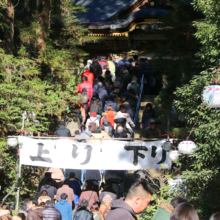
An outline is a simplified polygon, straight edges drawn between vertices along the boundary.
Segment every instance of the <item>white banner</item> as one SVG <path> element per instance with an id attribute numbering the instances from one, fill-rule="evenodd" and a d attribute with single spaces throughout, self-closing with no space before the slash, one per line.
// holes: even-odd
<path id="1" fill-rule="evenodd" d="M 147 142 L 130 142 L 113 140 L 108 140 L 96 143 L 81 143 L 68 139 L 47 140 L 35 139 L 28 137 L 19 137 L 20 151 L 20 158 L 21 164 L 26 165 L 46 167 L 81 169 L 125 170 L 150 169 L 170 169 L 172 163 L 169 157 L 169 153 L 162 149 L 162 145 L 166 140 Z"/>

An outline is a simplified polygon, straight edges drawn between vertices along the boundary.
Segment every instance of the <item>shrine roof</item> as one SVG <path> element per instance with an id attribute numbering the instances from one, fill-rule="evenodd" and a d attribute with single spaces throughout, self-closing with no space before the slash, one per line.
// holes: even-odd
<path id="1" fill-rule="evenodd" d="M 124 10 L 132 5 L 139 0 L 116 0 L 118 1 L 112 0 L 74 0 L 74 3 L 77 5 L 83 5 L 86 9 L 87 7 L 87 11 L 83 13 L 78 13 L 76 17 L 85 22 L 103 22 L 105 21 L 114 15 Z"/>

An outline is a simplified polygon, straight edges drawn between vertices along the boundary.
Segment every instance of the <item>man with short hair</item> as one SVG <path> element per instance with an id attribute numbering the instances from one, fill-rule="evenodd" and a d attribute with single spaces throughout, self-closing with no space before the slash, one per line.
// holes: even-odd
<path id="1" fill-rule="evenodd" d="M 87 209 L 88 205 L 88 201 L 84 199 L 82 200 L 81 200 L 80 204 L 80 208 L 76 211 L 74 215 L 73 220 L 93 220 L 93 213 L 91 212 Z"/>
<path id="2" fill-rule="evenodd" d="M 60 211 L 54 208 L 54 203 L 50 201 L 47 201 L 46 203 L 47 205 L 43 208 L 42 213 L 44 220 L 52 220 L 50 219 L 57 220 L 61 220 L 62 218 L 61 219 L 61 215 Z"/>
<path id="3" fill-rule="evenodd" d="M 56 136 L 65 137 L 71 137 L 71 133 L 70 130 L 65 127 L 65 123 L 66 122 L 62 121 L 60 122 L 60 126 L 58 130 L 57 130 L 55 134 Z"/>
<path id="4" fill-rule="evenodd" d="M 72 207 L 67 200 L 68 200 L 68 195 L 66 193 L 62 193 L 59 200 L 54 206 L 55 209 L 59 210 L 61 214 L 62 220 L 71 220 L 72 218 Z"/>
<path id="5" fill-rule="evenodd" d="M 31 198 L 28 200 L 27 207 L 28 212 L 27 216 L 27 220 L 42 220 L 43 216 L 42 218 L 42 208 L 44 207 L 38 207 L 38 200 L 35 198 Z"/>
<path id="6" fill-rule="evenodd" d="M 64 193 L 66 193 L 68 197 L 67 201 L 68 201 L 71 206 L 72 206 L 72 204 L 75 198 L 74 194 L 73 189 L 69 187 L 69 180 L 67 180 L 69 179 L 65 180 L 62 187 L 57 190 L 56 199 L 58 202 L 61 198 L 61 195 Z"/>
<path id="7" fill-rule="evenodd" d="M 93 88 L 91 84 L 88 82 L 88 78 L 85 76 L 83 76 L 82 81 L 84 81 L 77 86 L 77 91 L 80 93 L 82 93 L 82 89 L 85 88 L 87 89 L 87 92 L 89 96 L 89 99 L 93 98 L 92 97 L 93 92 Z"/>
<path id="8" fill-rule="evenodd" d="M 105 219 L 106 220 L 125 220 L 123 219 L 130 220 L 137 220 L 137 219 L 136 215 L 142 212 L 147 208 L 149 203 L 150 203 L 152 194 L 153 194 L 152 190 L 148 184 L 144 181 L 140 181 L 135 183 L 134 183 L 129 190 L 129 191 L 126 198 L 124 199 L 122 198 L 118 200 L 113 201 L 113 203 L 111 209 L 108 213 Z"/>
<path id="9" fill-rule="evenodd" d="M 40 191 L 39 192 L 38 196 L 41 196 L 41 194 L 44 190 L 45 191 L 47 192 L 49 197 L 50 197 L 52 202 L 54 202 L 54 198 L 57 192 L 57 189 L 56 188 L 52 186 L 52 178 L 50 177 L 47 178 L 47 183 L 41 187 Z"/>

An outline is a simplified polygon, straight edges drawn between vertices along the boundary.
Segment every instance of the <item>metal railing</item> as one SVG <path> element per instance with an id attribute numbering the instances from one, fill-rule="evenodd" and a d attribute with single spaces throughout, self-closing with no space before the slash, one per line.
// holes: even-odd
<path id="1" fill-rule="evenodd" d="M 134 119 L 134 123 L 135 125 L 138 119 L 138 115 L 141 102 L 141 98 L 143 89 L 144 81 L 144 75 L 143 73 L 142 77 L 140 89 L 139 94 L 138 100 L 135 113 Z M 133 130 L 135 134 L 135 127 Z"/>

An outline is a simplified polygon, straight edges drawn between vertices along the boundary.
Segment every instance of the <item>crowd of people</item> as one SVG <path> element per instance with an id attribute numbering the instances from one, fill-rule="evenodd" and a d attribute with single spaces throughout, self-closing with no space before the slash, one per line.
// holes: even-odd
<path id="1" fill-rule="evenodd" d="M 134 116 L 140 91 L 142 76 L 144 76 L 145 88 L 152 88 L 155 84 L 155 79 L 152 73 L 152 69 L 147 59 L 142 59 L 138 60 L 136 55 L 133 59 L 128 61 L 125 56 L 121 61 L 117 60 L 113 57 L 108 56 L 106 60 L 100 57 L 92 60 L 88 60 L 83 72 L 81 76 L 82 82 L 77 86 L 77 90 L 80 95 L 80 99 L 75 102 L 71 102 L 66 111 L 65 117 L 63 117 L 64 121 L 61 121 L 59 129 L 54 133 L 58 136 L 74 136 L 88 138 L 92 137 L 113 138 L 129 138 L 133 136 L 134 120 Z M 160 131 L 155 126 L 155 112 L 149 102 L 143 114 L 141 126 L 142 132 L 141 137 L 148 137 L 160 135 Z"/>
<path id="2" fill-rule="evenodd" d="M 69 178 L 64 179 L 63 183 L 59 188 L 59 183 L 52 178 L 54 174 L 50 172 L 46 172 L 44 178 L 40 181 L 38 189 L 38 194 L 34 197 L 25 200 L 17 215 L 12 217 L 12 212 L 9 206 L 5 202 L 0 202 L 0 219 L 3 220 L 61 220 L 120 220 L 124 219 L 129 220 L 137 220 L 139 216 L 145 217 L 146 213 L 145 211 L 151 203 L 153 192 L 143 171 L 139 170 L 134 172 L 133 177 L 133 182 L 125 198 L 122 197 L 121 185 L 125 177 L 125 171 L 105 171 L 103 178 L 99 170 L 86 170 L 85 176 L 85 180 L 82 184 L 81 180 L 82 170 L 69 170 L 71 169 L 64 171 L 66 172 L 62 175 Z M 193 205 L 189 203 L 186 199 L 180 197 L 176 197 L 172 199 L 170 203 L 164 201 L 159 204 L 155 213 L 152 218 L 152 220 L 177 220 L 181 219 L 188 220 L 199 220 L 198 215 Z M 220 220 L 220 213 L 216 213 L 211 216 L 210 220 Z"/>

